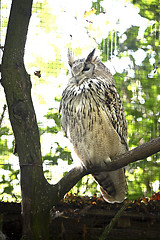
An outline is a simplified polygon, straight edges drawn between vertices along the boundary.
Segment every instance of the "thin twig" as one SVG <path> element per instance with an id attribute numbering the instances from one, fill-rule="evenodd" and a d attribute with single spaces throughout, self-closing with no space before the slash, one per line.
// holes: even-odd
<path id="1" fill-rule="evenodd" d="M 2 120 L 3 122 L 5 112 L 7 107 L 6 104 L 3 106 L 3 111 L 0 118 L 0 127 L 1 129 Z"/>
<path id="2" fill-rule="evenodd" d="M 111 231 L 120 217 L 124 211 L 130 204 L 130 202 L 126 202 L 117 213 L 107 226 L 102 234 L 99 239 L 100 240 L 107 240 L 108 238 L 108 236 Z"/>

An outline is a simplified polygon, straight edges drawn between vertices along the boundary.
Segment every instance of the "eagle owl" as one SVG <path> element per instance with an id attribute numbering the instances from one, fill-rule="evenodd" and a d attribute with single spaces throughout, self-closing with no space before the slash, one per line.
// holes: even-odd
<path id="1" fill-rule="evenodd" d="M 116 156 L 124 153 L 128 150 L 127 141 L 127 125 L 123 108 L 120 98 L 116 88 L 114 79 L 111 73 L 98 57 L 94 57 L 95 49 L 86 58 L 74 60 L 74 56 L 71 50 L 68 51 L 68 60 L 71 70 L 72 75 L 64 91 L 63 91 L 60 105 L 61 121 L 62 128 L 72 144 L 75 152 L 80 159 L 83 165 L 87 167 L 88 164 L 104 166 L 106 162 L 112 161 Z M 127 187 L 124 170 L 123 168 L 118 170 L 109 172 L 102 172 L 94 174 L 93 176 L 100 186 L 101 192 L 105 200 L 112 203 L 117 202 L 122 202 L 124 199 L 127 191 Z"/>

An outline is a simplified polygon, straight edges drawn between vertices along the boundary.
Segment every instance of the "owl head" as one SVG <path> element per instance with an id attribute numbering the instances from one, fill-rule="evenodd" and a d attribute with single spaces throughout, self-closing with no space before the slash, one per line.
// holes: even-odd
<path id="1" fill-rule="evenodd" d="M 70 83 L 77 85 L 80 85 L 85 81 L 92 78 L 97 79 L 101 79 L 104 81 L 108 82 L 110 84 L 114 84 L 115 86 L 115 82 L 112 75 L 106 66 L 103 64 L 99 58 L 94 56 L 95 50 L 96 49 L 94 49 L 89 53 L 87 57 L 82 59 L 74 60 L 74 55 L 71 49 L 68 49 L 68 62 L 71 69 L 71 72 L 72 76 L 70 80 Z"/>
<path id="2" fill-rule="evenodd" d="M 92 77 L 94 68 L 94 64 L 92 62 L 94 58 L 94 55 L 95 49 L 90 53 L 89 54 L 86 58 L 75 60 L 74 59 L 74 55 L 71 49 L 68 49 L 68 61 L 69 65 L 71 68 L 72 77 L 72 81 L 75 81 L 76 84 L 80 84 L 86 79 L 88 79 Z"/>

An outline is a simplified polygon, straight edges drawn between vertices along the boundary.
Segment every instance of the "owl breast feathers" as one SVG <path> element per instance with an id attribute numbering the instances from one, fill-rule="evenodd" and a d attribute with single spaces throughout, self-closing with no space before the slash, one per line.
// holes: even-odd
<path id="1" fill-rule="evenodd" d="M 111 73 L 101 61 L 98 57 L 94 57 L 95 48 L 86 58 L 82 59 L 74 60 L 73 53 L 69 50 L 68 55 L 68 59 L 71 70 L 72 77 L 70 78 L 67 86 L 62 95 L 60 106 L 61 120 L 61 124 L 66 136 L 69 138 L 73 146 L 75 152 L 85 166 L 92 164 L 104 166 L 106 162 L 112 161 L 116 156 L 126 152 L 128 150 L 127 141 L 127 125 L 120 97 L 116 89 L 115 82 Z M 121 202 L 124 200 L 127 190 L 127 186 L 125 178 L 124 169 L 119 169 L 119 170 L 108 172 L 101 172 L 93 175 L 95 179 L 100 185 L 101 192 L 105 200 L 109 202 Z"/>

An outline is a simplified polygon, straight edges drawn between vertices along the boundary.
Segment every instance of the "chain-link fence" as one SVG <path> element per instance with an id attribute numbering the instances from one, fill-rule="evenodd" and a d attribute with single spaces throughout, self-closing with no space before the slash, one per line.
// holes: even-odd
<path id="1" fill-rule="evenodd" d="M 158 136 L 160 131 L 160 78 L 159 41 L 160 37 L 159 24 L 158 0 L 151 4 L 148 0 L 143 4 L 139 1 L 133 3 L 122 1 L 99 1 L 95 2 L 89 1 L 82 1 L 79 3 L 72 1 L 72 7 L 69 1 L 51 1 L 34 1 L 31 20 L 29 27 L 24 59 L 27 71 L 31 75 L 32 87 L 32 96 L 40 130 L 43 160 L 43 165 L 46 178 L 52 183 L 58 181 L 63 175 L 67 171 L 73 166 L 72 160 L 67 141 L 60 130 L 60 121 L 58 117 L 58 108 L 61 95 L 68 78 L 67 51 L 67 47 L 72 47 L 77 58 L 87 56 L 88 52 L 96 47 L 96 52 L 113 74 L 122 100 L 128 124 L 128 144 L 131 149 Z M 0 198 L 6 200 L 20 199 L 19 174 L 19 169 L 18 158 L 14 153 L 15 142 L 8 116 L 4 92 L 2 86 L 0 86 L 0 121 L 1 125 L 0 132 L 0 189 L 1 193 Z M 132 164 L 126 167 L 126 174 L 129 190 L 129 198 L 133 199 L 143 195 L 148 196 L 159 190 L 160 180 L 160 154 L 158 153 L 146 159 Z M 95 182 L 91 177 L 84 177 L 72 191 L 79 194 L 95 194 L 99 191 Z M 1 52 L 3 55 L 3 50 L 11 2 L 2 0 L 1 5 Z"/>

